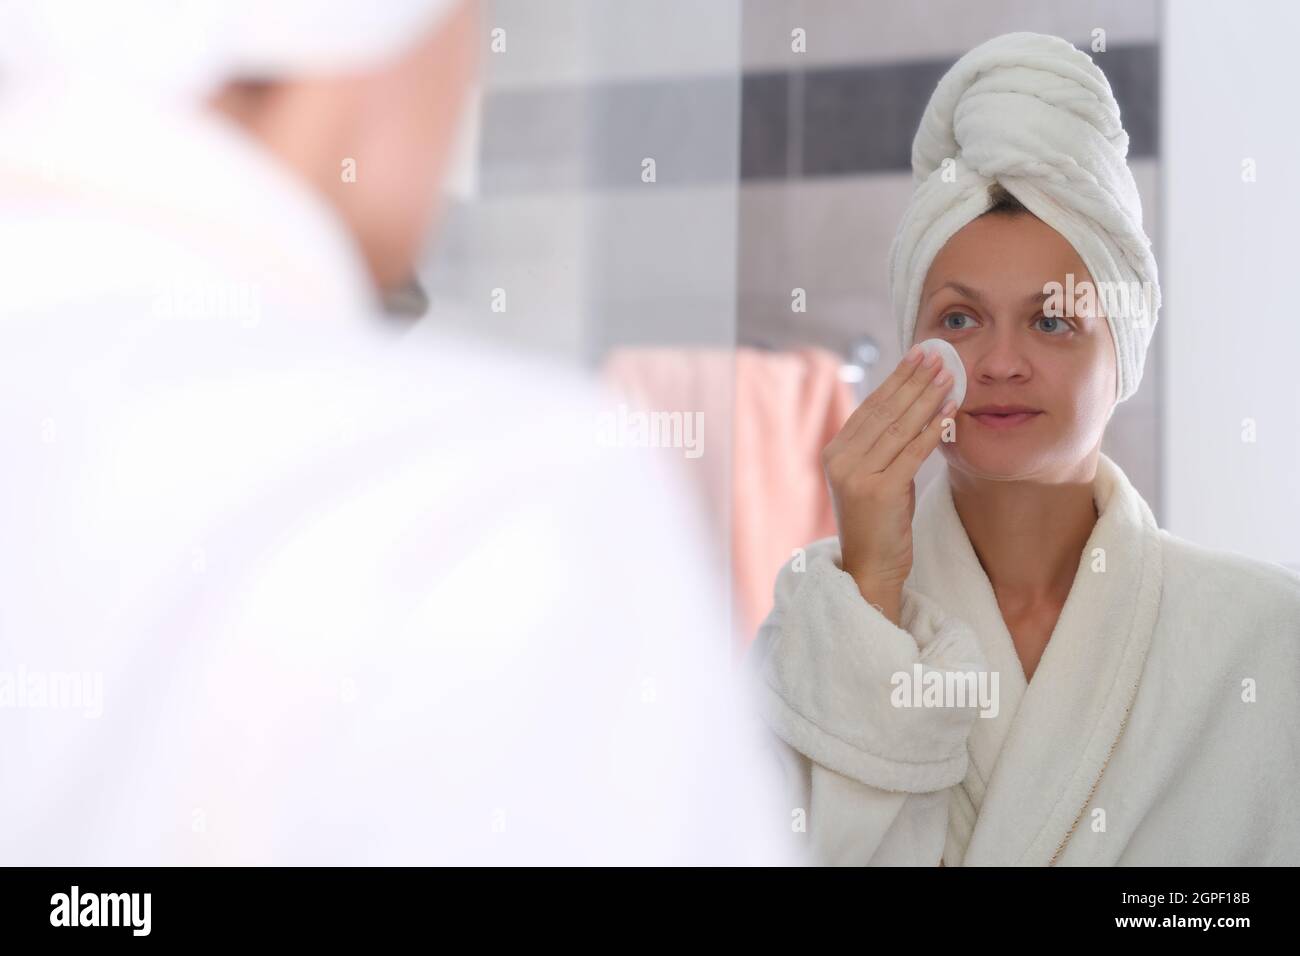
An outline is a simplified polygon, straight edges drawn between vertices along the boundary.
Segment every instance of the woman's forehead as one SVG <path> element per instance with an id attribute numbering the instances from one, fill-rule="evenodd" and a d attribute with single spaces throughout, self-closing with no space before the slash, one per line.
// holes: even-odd
<path id="1" fill-rule="evenodd" d="M 1066 282 L 1067 275 L 1072 274 L 1076 283 L 1090 277 L 1076 250 L 1060 234 L 1037 218 L 1029 215 L 980 217 L 967 224 L 950 238 L 933 260 L 922 293 L 923 300 L 942 288 L 964 295 L 991 297 L 1002 301 L 1041 293 L 1048 282 Z"/>

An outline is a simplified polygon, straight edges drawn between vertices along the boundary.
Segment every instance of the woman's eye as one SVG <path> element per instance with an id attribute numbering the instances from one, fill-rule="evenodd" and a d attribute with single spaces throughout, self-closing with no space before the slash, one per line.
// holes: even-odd
<path id="1" fill-rule="evenodd" d="M 942 321 L 946 328 L 953 330 L 960 330 L 967 327 L 963 325 L 953 325 L 949 324 L 949 320 L 954 319 L 968 319 L 971 317 L 963 313 L 950 313 L 943 317 Z"/>
<path id="2" fill-rule="evenodd" d="M 1053 323 L 1044 330 L 1053 335 L 1062 333 L 1070 330 L 1070 326 L 1059 317 L 1054 317 L 1040 316 L 1035 322 Z"/>

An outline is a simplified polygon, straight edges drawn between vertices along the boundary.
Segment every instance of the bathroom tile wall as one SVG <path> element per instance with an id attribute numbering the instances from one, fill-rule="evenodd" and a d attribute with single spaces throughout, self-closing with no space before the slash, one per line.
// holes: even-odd
<path id="1" fill-rule="evenodd" d="M 448 211 L 448 225 L 422 274 L 440 316 L 517 345 L 559 350 L 594 364 L 609 347 L 625 344 L 823 346 L 841 352 L 864 334 L 881 347 L 876 377 L 899 359 L 884 273 L 888 247 L 910 194 L 909 145 L 932 85 L 961 53 L 992 35 L 1018 29 L 1055 33 L 1090 51 L 1095 29 L 1105 30 L 1106 51 L 1093 54 L 1112 82 L 1132 141 L 1130 157 L 1159 259 L 1159 1 L 1002 0 L 974 5 L 964 0 L 734 0 L 701 4 L 688 0 L 546 0 L 496 0 L 484 5 L 487 25 L 505 30 L 507 53 L 485 50 L 478 197 Z M 1119 462 L 1160 518 L 1160 346 L 1158 327 L 1140 392 L 1118 408 L 1102 448 Z M 498 314 L 487 305 L 492 287 L 509 288 L 509 310 Z M 789 298 L 795 286 L 807 290 L 807 313 L 792 313 Z M 806 53 L 791 52 L 791 29 L 806 31 Z M 641 181 L 643 158 L 656 160 L 656 182 Z M 936 457 L 920 477 L 927 482 L 940 463 Z"/>
<path id="2" fill-rule="evenodd" d="M 627 344 L 733 347 L 736 341 L 742 63 L 741 0 L 497 0 L 484 4 L 483 101 L 478 158 L 478 195 L 449 209 L 448 223 L 420 273 L 436 305 L 428 319 L 499 340 L 512 347 L 549 352 L 594 369 L 610 348 Z M 688 487 L 727 488 L 731 475 L 732 403 L 723 400 L 710 407 L 703 456 L 686 463 Z M 721 586 L 730 588 L 731 513 L 701 500 L 704 560 Z M 495 312 L 489 304 L 492 288 L 507 289 L 508 310 Z M 726 364 L 711 385 L 724 397 L 733 390 Z M 647 157 L 655 161 L 653 182 L 643 179 Z"/>
<path id="3" fill-rule="evenodd" d="M 442 319 L 519 346 L 555 351 L 593 367 L 613 345 L 659 343 L 729 347 L 736 342 L 741 70 L 741 0 L 622 0 L 496 0 L 484 4 L 483 101 L 478 174 L 479 196 L 449 210 L 449 224 L 420 274 L 436 300 L 450 305 Z M 488 295 L 496 287 L 508 288 L 507 312 L 491 312 Z M 643 181 L 644 159 L 655 160 L 654 182 Z M 492 32 L 499 30 L 506 49 L 492 49 Z"/>

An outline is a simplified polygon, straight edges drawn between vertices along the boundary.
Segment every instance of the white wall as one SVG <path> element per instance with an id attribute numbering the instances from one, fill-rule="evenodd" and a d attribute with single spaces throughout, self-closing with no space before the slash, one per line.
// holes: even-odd
<path id="1" fill-rule="evenodd" d="M 1300 568 L 1300 379 L 1291 364 L 1300 359 L 1300 299 L 1292 288 L 1300 277 L 1300 102 L 1295 61 L 1300 28 L 1300 5 L 1288 2 L 1211 3 L 1204 0 L 1184 0 L 1165 4 L 1162 77 L 1163 108 L 1162 133 L 1165 305 L 1159 318 L 1165 332 L 1163 471 L 1165 525 L 1175 536 Z M 1256 182 L 1243 182 L 1242 164 L 1247 158 L 1256 161 Z M 1244 420 L 1255 422 L 1255 442 L 1243 441 Z"/>

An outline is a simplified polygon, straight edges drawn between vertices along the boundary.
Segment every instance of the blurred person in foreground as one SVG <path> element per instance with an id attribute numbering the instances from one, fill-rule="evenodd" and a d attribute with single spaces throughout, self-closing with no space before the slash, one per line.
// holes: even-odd
<path id="1" fill-rule="evenodd" d="M 0 750 L 5 754 L 0 861 L 42 865 L 193 863 L 788 863 L 789 829 L 731 660 L 721 584 L 706 573 L 704 532 L 644 455 L 602 448 L 593 438 L 599 392 L 568 372 L 440 334 L 430 350 L 391 332 L 380 315 L 381 294 L 403 285 L 431 226 L 475 63 L 479 26 L 475 5 L 451 0 L 389 0 L 383 4 L 214 2 L 109 4 L 16 0 L 0 26 L 0 290 L 4 545 L 0 550 Z"/>

